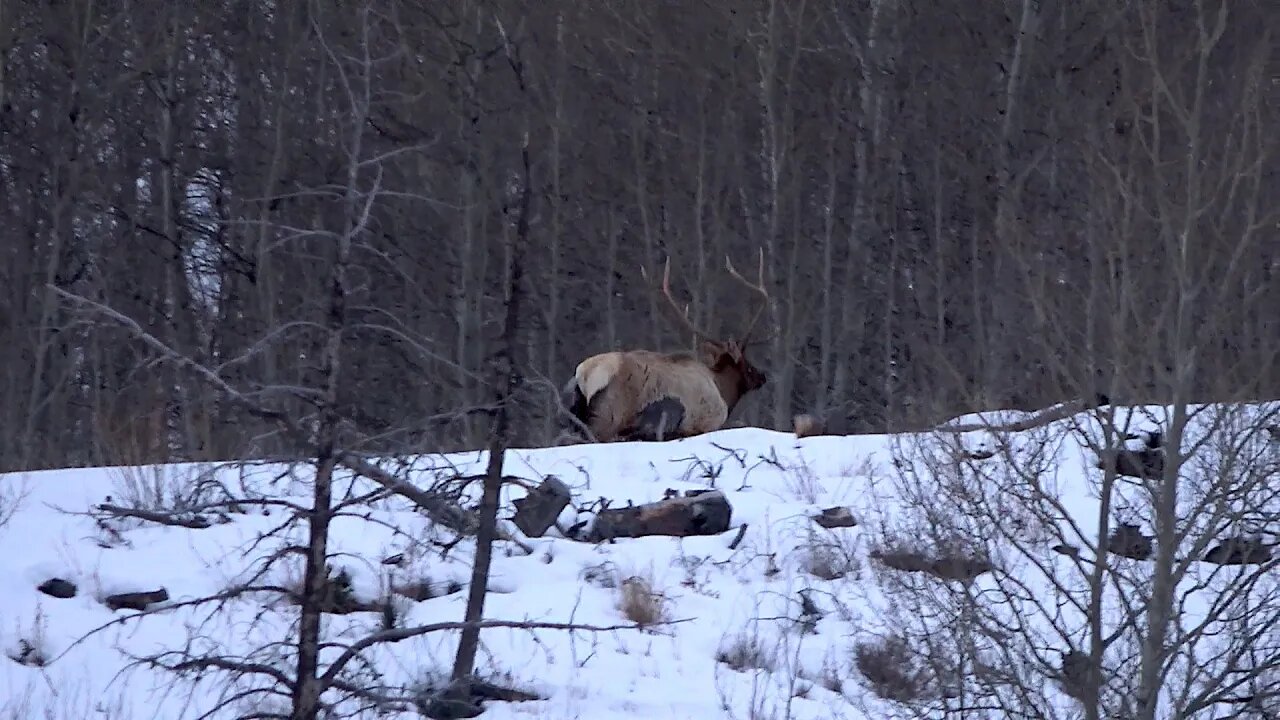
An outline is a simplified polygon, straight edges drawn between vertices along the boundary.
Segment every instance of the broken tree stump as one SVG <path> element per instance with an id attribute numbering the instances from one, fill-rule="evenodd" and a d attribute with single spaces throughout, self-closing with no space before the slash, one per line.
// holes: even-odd
<path id="1" fill-rule="evenodd" d="M 515 512 L 512 521 L 528 538 L 541 538 L 556 521 L 560 514 L 571 501 L 571 491 L 566 484 L 554 476 L 547 476 L 539 485 L 531 488 L 528 495 L 513 501 Z"/>
<path id="2" fill-rule="evenodd" d="M 598 542 L 615 538 L 633 538 L 657 535 L 675 537 L 714 535 L 727 531 L 730 527 L 732 508 L 724 494 L 718 490 L 690 491 L 683 497 L 675 497 L 647 504 L 623 508 L 611 508 L 600 511 L 584 541 Z"/>
<path id="3" fill-rule="evenodd" d="M 832 412 L 821 413 L 815 412 L 813 413 L 802 413 L 793 416 L 793 429 L 797 438 L 821 436 L 843 436 L 853 434 L 853 429 L 848 418 L 843 415 Z"/>

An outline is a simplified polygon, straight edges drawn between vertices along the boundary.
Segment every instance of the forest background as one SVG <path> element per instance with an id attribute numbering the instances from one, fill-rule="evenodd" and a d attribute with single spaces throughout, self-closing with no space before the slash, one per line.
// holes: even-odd
<path id="1" fill-rule="evenodd" d="M 1101 392 L 1119 404 L 1279 398 L 1280 64 L 1275 48 L 1280 16 L 1266 0 L 1019 0 L 956 4 L 925 0 L 828 0 L 523 2 L 454 0 L 278 3 L 250 0 L 199 3 L 0 0 L 0 455 L 0 470 L 297 455 L 271 420 L 256 417 L 132 338 L 142 331 L 216 373 L 249 399 L 305 416 L 328 372 L 321 363 L 334 263 L 345 266 L 347 320 L 336 397 L 364 452 L 442 451 L 482 446 L 496 394 L 486 367 L 502 335 L 511 248 L 526 182 L 530 201 L 515 368 L 521 369 L 510 439 L 517 445 L 552 444 L 563 434 L 557 395 L 581 358 L 613 348 L 691 348 L 663 312 L 651 280 L 670 256 L 674 289 L 696 323 L 728 335 L 744 320 L 752 298 L 723 271 L 726 255 L 746 273 L 761 250 L 772 300 L 762 321 L 769 341 L 748 350 L 770 383 L 745 401 L 733 421 L 785 430 L 801 410 L 836 414 L 851 432 L 901 431 L 987 407 L 1031 408 Z M 112 308 L 138 328 L 79 313 L 67 293 Z"/>

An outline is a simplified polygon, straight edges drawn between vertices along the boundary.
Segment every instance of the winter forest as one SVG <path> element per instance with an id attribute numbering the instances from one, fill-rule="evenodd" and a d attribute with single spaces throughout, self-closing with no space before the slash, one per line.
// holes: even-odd
<path id="1" fill-rule="evenodd" d="M 559 0 L 0 1 L 0 526 L 0 611 L 0 720 L 23 718 L 600 718 L 1179 720 L 1275 719 L 1280 700 L 1280 86 L 1280 12 L 1274 0 Z"/>
<path id="2" fill-rule="evenodd" d="M 1121 403 L 1248 400 L 1280 396 L 1280 297 L 1278 13 L 1264 0 L 934 2 L 927 0 L 523 3 L 498 0 L 190 3 L 0 2 L 0 388 L 0 470 L 295 455 L 297 446 L 156 348 L 169 348 L 255 401 L 303 415 L 333 375 L 339 413 L 366 452 L 440 451 L 481 446 L 490 432 L 498 364 L 512 366 L 511 442 L 550 445 L 564 434 L 559 391 L 583 357 L 615 348 L 692 349 L 656 292 L 663 261 L 671 259 L 673 292 L 696 324 L 727 337 L 738 330 L 756 300 L 725 273 L 725 257 L 752 276 L 761 253 L 769 297 L 750 356 L 770 382 L 745 400 L 729 422 L 787 431 L 799 411 L 834 417 L 850 432 L 895 432 L 982 408 L 1030 408 L 1101 393 Z M 334 277 L 345 282 L 340 373 L 325 366 Z"/>

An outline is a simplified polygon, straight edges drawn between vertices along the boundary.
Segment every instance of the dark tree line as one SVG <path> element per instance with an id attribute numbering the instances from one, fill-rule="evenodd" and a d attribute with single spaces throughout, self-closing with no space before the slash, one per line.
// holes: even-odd
<path id="1" fill-rule="evenodd" d="M 332 250 L 317 230 L 343 225 L 351 106 L 367 107 L 360 152 L 377 166 L 379 194 L 346 270 L 351 293 L 338 403 L 371 452 L 478 447 L 487 435 L 494 391 L 484 368 L 499 339 L 507 285 L 507 234 L 518 210 L 521 136 L 528 128 L 532 190 L 520 367 L 525 369 L 512 442 L 549 443 L 558 435 L 555 392 L 585 355 L 617 347 L 683 347 L 638 269 L 670 258 L 696 324 L 733 329 L 750 304 L 722 269 L 726 253 L 742 266 L 763 247 L 773 301 L 766 315 L 773 340 L 754 350 L 771 383 L 745 403 L 740 420 L 785 430 L 798 410 L 839 412 L 862 432 L 911 427 L 987 406 L 1033 407 L 1096 391 L 1134 402 L 1169 400 L 1176 386 L 1204 400 L 1279 396 L 1277 254 L 1277 15 L 1265 0 L 1017 0 L 959 5 L 928 0 L 519 3 L 494 0 L 371 3 L 381 22 L 361 25 L 345 4 L 317 2 L 0 2 L 0 388 L 0 469 L 281 454 L 290 446 L 272 430 L 104 325 L 77 321 L 49 285 L 107 304 L 261 402 L 305 411 L 321 377 L 328 272 L 312 272 Z M 377 72 L 377 92 L 353 104 L 327 53 L 358 55 Z M 516 87 L 494 19 L 520 42 L 526 88 Z"/>

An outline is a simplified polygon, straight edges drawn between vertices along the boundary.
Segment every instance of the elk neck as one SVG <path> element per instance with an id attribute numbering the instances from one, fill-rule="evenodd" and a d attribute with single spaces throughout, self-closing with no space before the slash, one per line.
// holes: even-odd
<path id="1" fill-rule="evenodd" d="M 732 365 L 723 366 L 710 368 L 717 388 L 727 407 L 727 411 L 731 413 L 736 405 L 746 392 L 746 383 L 744 374 L 736 367 Z"/>

